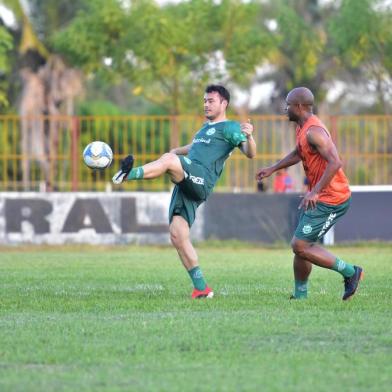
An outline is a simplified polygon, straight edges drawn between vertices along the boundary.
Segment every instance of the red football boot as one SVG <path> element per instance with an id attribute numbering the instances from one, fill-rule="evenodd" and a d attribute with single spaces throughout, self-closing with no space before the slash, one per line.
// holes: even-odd
<path id="1" fill-rule="evenodd" d="M 195 288 L 194 289 L 192 293 L 192 299 L 207 298 L 212 298 L 214 294 L 213 290 L 207 286 L 206 287 L 204 290 L 199 290 Z"/>

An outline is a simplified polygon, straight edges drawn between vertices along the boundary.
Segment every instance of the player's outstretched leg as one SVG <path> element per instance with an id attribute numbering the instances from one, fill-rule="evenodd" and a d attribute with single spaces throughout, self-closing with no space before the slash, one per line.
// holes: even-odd
<path id="1" fill-rule="evenodd" d="M 198 258 L 189 236 L 190 232 L 188 224 L 182 216 L 175 215 L 170 226 L 170 234 L 171 240 L 177 251 L 180 258 L 192 281 L 194 288 L 191 296 L 193 299 L 206 298 L 212 298 L 214 294 L 212 289 L 207 285 L 201 270 L 198 264 Z"/>
<path id="2" fill-rule="evenodd" d="M 164 153 L 159 159 L 138 167 L 133 168 L 134 159 L 132 155 L 127 156 L 124 160 L 121 161 L 121 168 L 114 176 L 112 180 L 114 184 L 119 184 L 126 180 L 132 180 L 153 179 L 158 177 L 165 173 L 169 174 L 173 182 L 178 183 L 184 179 L 184 172 L 179 157 L 173 153 Z"/>

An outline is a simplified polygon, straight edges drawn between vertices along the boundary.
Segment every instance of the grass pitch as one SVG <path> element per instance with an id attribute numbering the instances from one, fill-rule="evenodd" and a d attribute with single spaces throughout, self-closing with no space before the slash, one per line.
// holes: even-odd
<path id="1" fill-rule="evenodd" d="M 392 245 L 334 248 L 333 252 L 350 262 L 363 266 L 366 275 L 357 295 L 349 302 L 341 301 L 343 286 L 341 277 L 336 272 L 314 268 L 310 285 L 310 298 L 306 301 L 288 301 L 292 286 L 291 253 L 288 248 L 269 249 L 236 246 L 203 246 L 199 251 L 201 266 L 216 295 L 215 299 L 192 301 L 190 280 L 171 248 L 136 247 L 100 248 L 95 247 L 3 249 L 0 254 L 0 391 L 329 391 L 388 391 L 392 386 Z"/>

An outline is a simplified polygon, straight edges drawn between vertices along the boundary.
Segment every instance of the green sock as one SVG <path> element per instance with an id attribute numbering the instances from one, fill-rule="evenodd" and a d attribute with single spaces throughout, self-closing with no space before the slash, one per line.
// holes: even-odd
<path id="1" fill-rule="evenodd" d="M 295 288 L 294 297 L 297 299 L 303 299 L 307 298 L 307 286 L 308 280 L 303 281 L 299 280 L 295 280 Z"/>
<path id="2" fill-rule="evenodd" d="M 188 271 L 189 274 L 195 288 L 202 291 L 203 290 L 206 288 L 206 283 L 203 276 L 201 269 L 197 266 Z"/>
<path id="3" fill-rule="evenodd" d="M 349 277 L 353 276 L 355 272 L 354 267 L 353 265 L 349 264 L 338 258 L 336 258 L 335 262 L 332 268 L 332 270 L 339 272 L 339 273 L 345 277 Z"/>
<path id="4" fill-rule="evenodd" d="M 134 168 L 133 168 L 128 175 L 127 179 L 130 180 L 136 180 L 143 179 L 144 175 L 144 170 L 142 166 Z"/>

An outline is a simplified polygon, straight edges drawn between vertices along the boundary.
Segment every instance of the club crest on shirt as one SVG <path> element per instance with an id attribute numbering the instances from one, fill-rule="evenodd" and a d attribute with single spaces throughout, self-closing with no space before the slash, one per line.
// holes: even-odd
<path id="1" fill-rule="evenodd" d="M 210 128 L 210 129 L 206 131 L 206 135 L 210 136 L 214 134 L 216 131 L 216 129 L 214 128 Z"/>
<path id="2" fill-rule="evenodd" d="M 304 234 L 310 234 L 312 231 L 312 229 L 311 225 L 305 225 L 302 230 Z"/>

